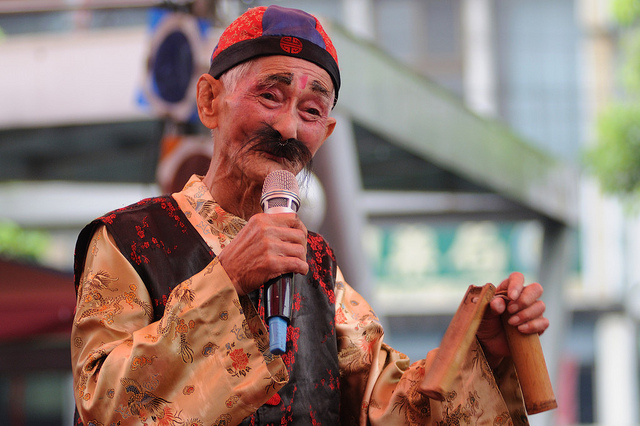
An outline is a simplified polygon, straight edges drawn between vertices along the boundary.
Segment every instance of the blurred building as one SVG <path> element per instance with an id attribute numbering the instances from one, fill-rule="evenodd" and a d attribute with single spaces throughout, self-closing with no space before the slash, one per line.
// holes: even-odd
<path id="1" fill-rule="evenodd" d="M 498 283 L 513 269 L 545 284 L 545 300 L 553 325 L 542 338 L 560 409 L 531 417 L 533 424 L 633 424 L 638 422 L 636 299 L 638 279 L 638 222 L 625 217 L 618 203 L 601 196 L 595 184 L 579 173 L 581 152 L 592 139 L 591 127 L 598 110 L 614 93 L 616 31 L 608 17 L 608 0 L 282 0 L 273 3 L 301 8 L 324 18 L 338 50 L 344 85 L 335 112 L 340 124 L 315 161 L 317 177 L 306 201 L 317 209 L 306 218 L 331 241 L 348 280 L 369 299 L 384 322 L 390 344 L 416 359 L 436 347 L 468 284 Z M 84 224 L 103 213 L 165 190 L 179 175 L 180 165 L 206 155 L 206 132 L 191 118 L 190 101 L 168 102 L 150 86 L 153 59 L 163 35 L 180 29 L 192 50 L 191 76 L 204 72 L 219 30 L 248 6 L 270 3 L 241 1 L 197 2 L 192 10 L 210 24 L 149 11 L 157 2 L 143 0 L 101 1 L 0 1 L 0 219 L 8 219 L 27 229 L 45 230 L 51 234 L 51 248 L 42 260 L 48 268 L 66 272 L 69 280 L 75 237 Z M 0 341 L 0 424 L 69 424 L 73 407 L 64 332 L 37 332 Z M 7 289 L 16 284 L 0 271 L 0 279 Z M 175 2 L 173 12 L 186 10 L 185 2 Z M 33 354 L 51 353 L 48 363 Z"/>

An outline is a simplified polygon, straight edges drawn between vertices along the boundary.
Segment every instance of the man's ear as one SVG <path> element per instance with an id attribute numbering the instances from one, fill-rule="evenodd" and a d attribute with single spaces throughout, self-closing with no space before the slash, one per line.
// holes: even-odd
<path id="1" fill-rule="evenodd" d="M 333 117 L 328 117 L 327 122 L 326 132 L 325 136 L 325 140 L 332 134 L 335 128 L 336 124 L 336 119 Z"/>
<path id="2" fill-rule="evenodd" d="M 212 129 L 217 128 L 218 122 L 219 102 L 218 104 L 219 97 L 222 91 L 222 83 L 209 74 L 203 74 L 199 79 L 197 85 L 197 107 L 199 116 L 201 121 L 207 128 Z"/>

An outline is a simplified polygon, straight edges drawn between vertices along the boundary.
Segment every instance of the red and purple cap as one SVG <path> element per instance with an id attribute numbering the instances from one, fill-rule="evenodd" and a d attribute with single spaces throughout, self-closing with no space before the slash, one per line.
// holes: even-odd
<path id="1" fill-rule="evenodd" d="M 213 52 L 209 72 L 214 78 L 218 78 L 226 71 L 247 60 L 263 56 L 282 55 L 301 58 L 316 64 L 328 72 L 334 84 L 336 100 L 340 86 L 340 75 L 336 50 L 317 18 L 303 11 L 273 5 L 268 7 L 262 6 L 249 9 L 229 25 L 222 34 Z"/>

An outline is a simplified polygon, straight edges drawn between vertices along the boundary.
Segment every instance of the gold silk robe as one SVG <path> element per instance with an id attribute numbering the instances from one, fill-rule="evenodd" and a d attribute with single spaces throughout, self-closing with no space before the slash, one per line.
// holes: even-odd
<path id="1" fill-rule="evenodd" d="M 268 334 L 265 325 L 248 298 L 240 298 L 221 264 L 215 259 L 200 272 L 176 286 L 167 300 L 164 317 L 152 323 L 153 303 L 142 280 L 102 225 L 92 237 L 80 282 L 71 341 L 74 388 L 77 409 L 85 425 L 235 425 L 269 401 L 288 380 L 287 370 L 282 358 L 269 353 Z M 482 424 L 493 425 L 528 424 L 515 372 L 509 360 L 504 360 L 495 372 L 490 369 L 479 345 L 474 344 L 468 354 L 455 386 L 443 401 L 430 400 L 415 390 L 435 352 L 430 352 L 425 359 L 411 364 L 407 357 L 384 344 L 382 326 L 367 302 L 348 285 L 338 269 L 335 290 L 335 323 L 340 371 L 341 419 L 343 425 L 447 425 Z M 243 220 L 224 211 L 212 199 L 205 185 L 195 175 L 182 191 L 173 195 L 181 209 L 208 246 L 218 255 L 244 225 Z M 295 424 L 315 424 L 313 418 L 297 420 Z"/>

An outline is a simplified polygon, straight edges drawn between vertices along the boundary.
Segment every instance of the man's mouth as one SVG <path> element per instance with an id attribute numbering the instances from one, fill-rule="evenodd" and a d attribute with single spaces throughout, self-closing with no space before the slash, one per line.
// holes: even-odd
<path id="1" fill-rule="evenodd" d="M 271 126 L 265 123 L 264 126 L 257 131 L 251 141 L 250 150 L 261 152 L 269 159 L 278 163 L 289 169 L 299 169 L 304 167 L 308 167 L 312 159 L 312 155 L 306 145 L 295 139 L 284 139 L 280 133 Z"/>

